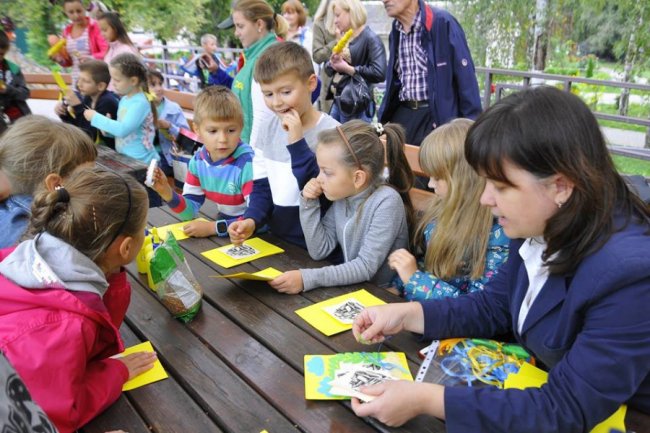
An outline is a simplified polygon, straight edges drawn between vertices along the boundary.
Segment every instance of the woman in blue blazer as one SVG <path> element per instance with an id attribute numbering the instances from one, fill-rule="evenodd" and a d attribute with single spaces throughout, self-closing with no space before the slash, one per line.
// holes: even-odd
<path id="1" fill-rule="evenodd" d="M 512 242 L 510 258 L 485 290 L 456 299 L 418 303 L 396 304 L 366 309 L 355 320 L 353 332 L 360 341 L 377 342 L 402 330 L 423 333 L 425 338 L 490 337 L 512 331 L 519 343 L 528 349 L 549 371 L 548 384 L 536 389 L 458 388 L 425 383 L 389 382 L 362 390 L 378 397 L 366 404 L 353 399 L 353 408 L 359 416 L 372 416 L 389 425 L 399 425 L 422 413 L 446 419 L 447 432 L 587 432 L 614 412 L 623 402 L 642 412 L 650 413 L 650 224 L 650 209 L 629 191 L 613 165 L 597 122 L 590 110 L 577 96 L 549 87 L 538 87 L 507 97 L 486 111 L 469 131 L 465 149 L 467 161 L 488 181 L 480 202 L 489 207 Z"/>

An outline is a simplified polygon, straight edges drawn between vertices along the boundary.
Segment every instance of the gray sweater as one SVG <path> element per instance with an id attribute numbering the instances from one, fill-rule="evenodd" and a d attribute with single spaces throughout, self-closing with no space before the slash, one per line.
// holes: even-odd
<path id="1" fill-rule="evenodd" d="M 393 188 L 383 185 L 376 189 L 369 188 L 354 196 L 334 202 L 322 219 L 320 217 L 320 207 L 319 200 L 308 200 L 301 196 L 300 201 L 300 219 L 310 256 L 316 260 L 325 259 L 340 243 L 344 257 L 344 263 L 315 269 L 300 269 L 305 291 L 318 287 L 353 284 L 370 280 L 381 286 L 388 285 L 395 273 L 386 264 L 387 256 L 396 249 L 408 247 L 408 233 L 404 206 L 400 196 Z M 359 219 L 358 209 L 363 202 L 363 208 Z"/>

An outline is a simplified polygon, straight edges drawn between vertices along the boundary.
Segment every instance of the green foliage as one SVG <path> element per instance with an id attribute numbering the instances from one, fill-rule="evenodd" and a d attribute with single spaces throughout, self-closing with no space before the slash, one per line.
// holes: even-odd
<path id="1" fill-rule="evenodd" d="M 650 161 L 634 158 L 627 157 L 619 155 L 612 155 L 615 164 L 618 171 L 622 173 L 629 174 L 637 174 L 645 176 L 650 178 Z"/>

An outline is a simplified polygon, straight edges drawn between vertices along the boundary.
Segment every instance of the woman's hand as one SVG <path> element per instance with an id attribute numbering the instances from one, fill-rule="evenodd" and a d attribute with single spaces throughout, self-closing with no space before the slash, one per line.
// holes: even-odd
<path id="1" fill-rule="evenodd" d="M 292 294 L 296 294 L 302 292 L 304 288 L 302 276 L 299 270 L 295 270 L 291 271 L 288 271 L 277 277 L 269 283 L 274 289 L 281 293 Z"/>
<path id="2" fill-rule="evenodd" d="M 330 66 L 337 72 L 349 75 L 354 75 L 355 71 L 354 67 L 349 64 L 340 54 L 332 54 L 330 61 Z"/>
<path id="3" fill-rule="evenodd" d="M 316 199 L 322 195 L 323 191 L 320 182 L 315 178 L 311 178 L 304 187 L 302 193 L 303 197 L 306 199 L 312 200 Z"/>
<path id="4" fill-rule="evenodd" d="M 415 257 L 405 249 L 402 248 L 395 251 L 388 256 L 388 263 L 389 267 L 397 272 L 402 281 L 406 284 L 417 270 L 417 263 Z"/>
<path id="5" fill-rule="evenodd" d="M 402 425 L 411 419 L 421 414 L 426 414 L 444 419 L 444 387 L 436 384 L 423 383 L 400 380 L 401 381 L 387 381 L 377 385 L 361 387 L 360 391 L 365 394 L 376 397 L 370 402 L 362 403 L 356 398 L 352 398 L 352 408 L 359 417 L 372 416 L 388 426 L 395 427 Z"/>
<path id="6" fill-rule="evenodd" d="M 147 371 L 154 367 L 154 363 L 157 359 L 157 356 L 155 352 L 137 352 L 116 359 L 124 363 L 128 370 L 129 374 L 129 380 L 130 380 Z"/>
<path id="7" fill-rule="evenodd" d="M 354 320 L 352 329 L 355 339 L 361 343 L 366 344 L 371 344 L 383 342 L 387 336 L 393 335 L 405 330 L 418 333 L 423 333 L 424 325 L 424 316 L 421 304 L 416 302 L 410 302 L 406 303 L 399 303 L 370 307 L 363 310 Z"/>

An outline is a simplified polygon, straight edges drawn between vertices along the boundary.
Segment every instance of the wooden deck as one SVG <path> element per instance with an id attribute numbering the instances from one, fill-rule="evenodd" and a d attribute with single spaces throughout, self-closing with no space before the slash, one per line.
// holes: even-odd
<path id="1" fill-rule="evenodd" d="M 351 410 L 349 402 L 307 401 L 304 397 L 303 359 L 305 354 L 327 354 L 370 349 L 357 343 L 349 332 L 330 337 L 323 336 L 294 313 L 297 309 L 362 287 L 389 303 L 401 300 L 384 290 L 365 283 L 348 287 L 324 288 L 294 296 L 278 294 L 264 282 L 216 279 L 209 276 L 233 272 L 204 259 L 200 252 L 228 243 L 227 239 L 214 237 L 207 239 L 189 239 L 181 241 L 188 263 L 204 290 L 203 308 L 193 322 L 185 324 L 173 319 L 137 273 L 134 266 L 129 267 L 133 293 L 125 323 L 121 330 L 127 346 L 150 339 L 170 378 L 123 394 L 117 403 L 83 429 L 84 433 L 101 433 L 114 429 L 122 429 L 131 433 L 166 432 L 259 432 L 266 429 L 269 433 L 300 432 L 445 432 L 444 424 L 436 419 L 420 417 L 397 429 L 388 428 L 374 420 L 358 418 Z M 284 248 L 286 253 L 262 259 L 234 268 L 238 271 L 255 271 L 271 266 L 283 271 L 307 266 L 316 267 L 327 263 L 311 261 L 305 251 L 267 235 L 262 237 Z M 416 353 L 423 345 L 415 335 L 403 334 L 392 339 L 381 349 L 404 351 L 409 359 L 411 372 L 414 376 L 420 363 Z M 159 226 L 179 221 L 167 208 L 150 209 L 149 224 Z"/>

